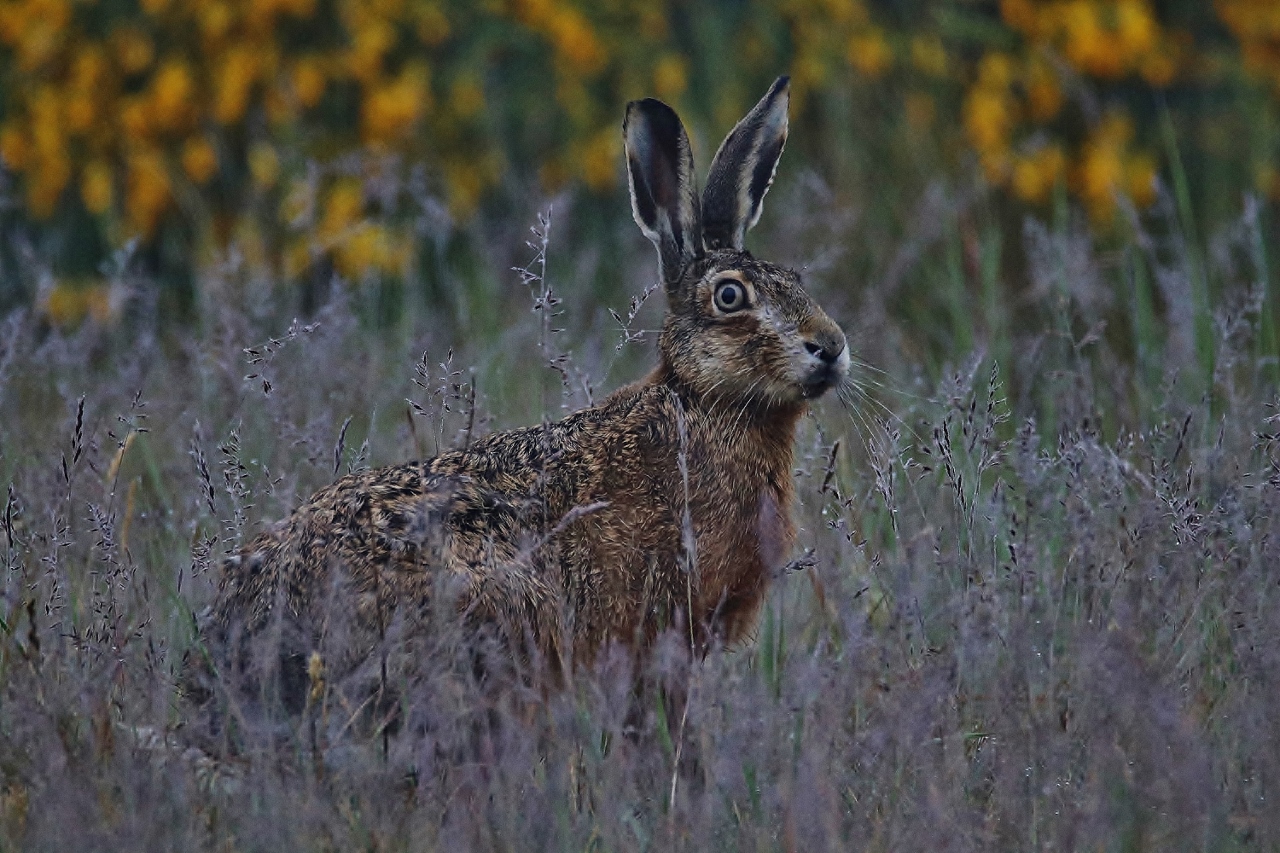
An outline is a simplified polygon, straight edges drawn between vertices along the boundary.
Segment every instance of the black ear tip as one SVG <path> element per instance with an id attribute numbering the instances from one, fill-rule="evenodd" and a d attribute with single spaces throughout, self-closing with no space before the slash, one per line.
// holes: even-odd
<path id="1" fill-rule="evenodd" d="M 659 100 L 652 98 L 647 98 L 639 100 L 634 100 L 628 103 L 624 120 L 628 122 L 635 118 L 644 118 L 653 123 L 664 124 L 678 123 L 678 116 L 670 106 Z"/>
<path id="2" fill-rule="evenodd" d="M 623 125 L 624 135 L 629 139 L 633 138 L 632 126 L 634 122 L 637 133 L 650 134 L 655 138 L 663 140 L 671 140 L 673 144 L 684 136 L 683 126 L 676 112 L 664 102 L 651 98 L 628 103 Z"/>

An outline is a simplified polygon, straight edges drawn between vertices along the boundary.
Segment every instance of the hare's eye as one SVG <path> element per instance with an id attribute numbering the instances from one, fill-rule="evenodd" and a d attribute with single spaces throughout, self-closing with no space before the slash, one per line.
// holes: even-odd
<path id="1" fill-rule="evenodd" d="M 732 279 L 726 279 L 717 284 L 714 293 L 714 301 L 717 308 L 725 313 L 737 311 L 747 306 L 747 297 L 745 288 L 739 281 Z"/>

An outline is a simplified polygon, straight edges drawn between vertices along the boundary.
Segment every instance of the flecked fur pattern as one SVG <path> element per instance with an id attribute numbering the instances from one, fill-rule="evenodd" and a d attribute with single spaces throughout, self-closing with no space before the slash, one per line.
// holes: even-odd
<path id="1" fill-rule="evenodd" d="M 750 631 L 772 578 L 794 545 L 792 461 L 796 426 L 810 401 L 841 382 L 850 364 L 844 333 L 803 290 L 796 272 L 753 258 L 742 246 L 743 234 L 756 222 L 787 134 L 787 79 L 782 77 L 724 141 L 712 165 L 705 194 L 697 195 L 688 137 L 672 109 L 652 99 L 630 103 L 623 132 L 635 219 L 657 248 L 669 307 L 659 341 L 659 364 L 647 377 L 558 422 L 497 433 L 431 459 L 351 474 L 320 490 L 283 522 L 257 536 L 226 563 L 210 618 L 211 636 L 251 636 L 281 622 L 289 630 L 288 652 L 301 661 L 323 639 L 329 595 L 341 585 L 351 595 L 347 618 L 364 638 L 343 652 L 354 667 L 395 610 L 424 613 L 445 588 L 462 623 L 494 629 L 507 648 L 536 656 L 556 671 L 588 662 L 609 642 L 642 652 L 665 627 L 683 627 L 698 653 L 715 643 L 734 644 Z"/>

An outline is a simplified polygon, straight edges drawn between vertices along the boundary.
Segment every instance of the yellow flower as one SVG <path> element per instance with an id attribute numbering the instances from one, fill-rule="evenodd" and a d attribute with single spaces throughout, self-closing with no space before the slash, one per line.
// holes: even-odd
<path id="1" fill-rule="evenodd" d="M 1075 183 L 1077 192 L 1084 202 L 1095 222 L 1102 224 L 1110 222 L 1114 214 L 1115 195 L 1128 189 L 1124 149 L 1132 134 L 1132 122 L 1126 117 L 1113 114 L 1104 119 L 1083 146 Z"/>
<path id="2" fill-rule="evenodd" d="M 156 73 L 151 85 L 151 113 L 154 117 L 155 125 L 162 130 L 177 130 L 189 123 L 194 118 L 195 87 L 189 67 L 180 60 L 168 60 Z"/>
<path id="3" fill-rule="evenodd" d="M 1156 181 L 1156 164 L 1154 158 L 1147 154 L 1136 154 L 1130 158 L 1126 165 L 1126 190 L 1136 206 L 1143 208 L 1148 207 L 1155 202 L 1157 196 Z"/>
<path id="4" fill-rule="evenodd" d="M 361 223 L 345 235 L 334 251 L 335 265 L 342 274 L 351 280 L 370 272 L 395 272 L 407 259 L 408 254 L 402 246 L 398 246 L 386 227 L 367 221 Z"/>
<path id="5" fill-rule="evenodd" d="M 258 59 L 251 47 L 238 45 L 229 49 L 223 57 L 215 72 L 213 115 L 220 123 L 227 124 L 239 121 L 247 109 L 249 96 L 259 72 Z"/>
<path id="6" fill-rule="evenodd" d="M 81 321 L 88 311 L 88 302 L 83 289 L 64 281 L 56 284 L 48 292 L 41 307 L 51 323 L 56 326 L 65 327 L 73 326 Z"/>
<path id="7" fill-rule="evenodd" d="M 606 59 L 606 55 L 591 25 L 581 13 L 570 7 L 560 7 L 551 15 L 546 24 L 546 28 L 559 57 L 565 60 L 572 69 L 580 73 L 593 74 L 602 69 Z"/>
<path id="8" fill-rule="evenodd" d="M 1119 0 L 1115 7 L 1116 30 L 1120 44 L 1127 57 L 1138 57 L 1150 51 L 1155 44 L 1157 29 L 1157 25 L 1147 4 L 1138 0 Z"/>
<path id="9" fill-rule="evenodd" d="M 1070 63 L 1080 70 L 1098 77 L 1115 79 L 1123 75 L 1129 66 L 1131 58 L 1127 52 L 1119 34 L 1103 25 L 1103 13 L 1099 5 L 1091 0 L 1071 0 L 1065 9 L 1063 27 L 1065 39 L 1064 53 Z M 1134 33 L 1133 38 L 1141 38 L 1140 33 Z"/>
<path id="10" fill-rule="evenodd" d="M 8 168 L 20 172 L 26 168 L 30 157 L 30 147 L 28 138 L 22 129 L 11 122 L 5 124 L 0 131 L 0 155 Z"/>
<path id="11" fill-rule="evenodd" d="M 485 176 L 474 163 L 454 161 L 444 167 L 445 181 L 450 212 L 457 219 L 467 219 L 473 214 L 485 189 Z"/>
<path id="12" fill-rule="evenodd" d="M 304 226 L 310 221 L 314 214 L 315 197 L 314 182 L 309 180 L 301 179 L 294 179 L 290 184 L 281 201 L 279 212 L 282 221 L 292 227 Z"/>
<path id="13" fill-rule="evenodd" d="M 0 7 L 0 42 L 12 46 L 20 40 L 27 27 L 27 20 L 26 7 L 19 3 L 2 3 Z"/>
<path id="14" fill-rule="evenodd" d="M 248 153 L 248 164 L 251 177 L 255 186 L 260 190 L 266 190 L 274 186 L 279 177 L 280 167 L 278 155 L 275 149 L 269 142 L 258 142 L 252 145 Z"/>
<path id="15" fill-rule="evenodd" d="M 61 125 L 61 101 L 60 94 L 54 86 L 45 84 L 39 87 L 29 101 L 33 138 L 38 149 L 60 145 L 62 140 Z"/>
<path id="16" fill-rule="evenodd" d="M 660 97 L 669 100 L 674 100 L 684 92 L 687 86 L 687 70 L 684 58 L 677 53 L 666 53 L 655 64 L 653 75 L 655 93 Z"/>
<path id="17" fill-rule="evenodd" d="M 79 47 L 72 63 L 70 78 L 70 83 L 73 88 L 79 91 L 92 93 L 102 82 L 108 70 L 105 56 L 101 46 L 95 43 L 90 43 Z"/>
<path id="18" fill-rule="evenodd" d="M 911 57 L 914 67 L 927 76 L 940 78 L 945 76 L 947 71 L 947 56 L 940 38 L 936 36 L 914 36 L 911 41 Z"/>
<path id="19" fill-rule="evenodd" d="M 218 165 L 218 157 L 214 147 L 207 138 L 200 136 L 189 138 L 184 144 L 181 153 L 181 160 L 184 171 L 192 181 L 198 184 L 203 184 L 209 181 L 217 171 Z"/>
<path id="20" fill-rule="evenodd" d="M 416 33 L 420 41 L 428 47 L 438 47 L 451 35 L 451 28 L 448 20 L 443 10 L 433 2 L 419 5 L 416 9 L 417 22 Z"/>
<path id="21" fill-rule="evenodd" d="M 97 100 L 94 95 L 89 92 L 78 92 L 68 97 L 65 104 L 65 112 L 67 127 L 74 133 L 82 133 L 89 130 L 94 124 L 97 114 Z"/>
<path id="22" fill-rule="evenodd" d="M 61 151 L 41 152 L 27 175 L 26 191 L 28 208 L 37 219 L 47 219 L 52 216 L 63 191 L 71 178 L 71 164 L 65 153 Z"/>
<path id="23" fill-rule="evenodd" d="M 321 237 L 327 240 L 332 240 L 350 227 L 362 214 L 364 206 L 364 194 L 362 185 L 358 180 L 349 178 L 338 181 L 328 192 L 325 198 L 323 218 L 319 229 Z"/>
<path id="24" fill-rule="evenodd" d="M 883 31 L 874 26 L 850 38 L 846 56 L 851 65 L 866 77 L 877 78 L 891 67 L 893 59 L 892 52 L 884 37 Z"/>
<path id="25" fill-rule="evenodd" d="M 1029 37 L 1034 38 L 1039 30 L 1039 18 L 1031 0 L 1000 0 L 1000 14 L 1005 23 Z"/>
<path id="26" fill-rule="evenodd" d="M 66 21 L 64 15 L 65 3 L 56 2 L 49 5 L 53 8 L 38 10 L 28 21 L 28 25 L 16 44 L 17 64 L 23 72 L 36 72 L 40 70 L 56 56 L 63 42 Z"/>
<path id="27" fill-rule="evenodd" d="M 381 20 L 372 20 L 357 30 L 354 36 L 352 47 L 347 57 L 347 63 L 352 76 L 364 83 L 370 83 L 382 73 L 383 57 L 392 46 L 395 40 L 395 31 L 388 22 Z"/>
<path id="28" fill-rule="evenodd" d="M 221 41 L 230 30 L 234 22 L 234 15 L 231 8 L 225 3 L 216 1 L 202 4 L 197 16 L 201 32 L 207 41 L 213 43 Z"/>
<path id="29" fill-rule="evenodd" d="M 517 20 L 529 25 L 538 26 L 547 20 L 553 12 L 552 0 L 513 0 L 513 10 Z"/>
<path id="30" fill-rule="evenodd" d="M 155 149 L 146 148 L 137 150 L 128 158 L 126 182 L 125 209 L 129 225 L 133 231 L 146 238 L 153 236 L 163 214 L 171 200 L 170 182 L 163 155 Z"/>
<path id="31" fill-rule="evenodd" d="M 310 108 L 316 106 L 324 95 L 327 83 L 325 75 L 320 61 L 314 57 L 305 57 L 298 60 L 294 65 L 292 75 L 293 92 L 302 108 Z"/>
<path id="32" fill-rule="evenodd" d="M 970 91 L 963 104 L 962 113 L 965 130 L 972 145 L 980 152 L 993 152 L 1005 149 L 1016 120 L 1015 107 L 1010 97 L 1006 94 L 983 87 L 976 87 Z"/>
<path id="33" fill-rule="evenodd" d="M 993 90 L 1000 90 L 1007 89 L 1013 81 L 1015 76 L 1014 62 L 1008 55 L 1000 52 L 990 52 L 985 54 L 980 61 L 978 71 L 978 85 Z"/>
<path id="34" fill-rule="evenodd" d="M 150 133 L 150 111 L 145 101 L 139 96 L 122 99 L 118 114 L 118 122 L 124 133 L 125 138 L 132 140 L 138 140 L 146 138 Z"/>
<path id="35" fill-rule="evenodd" d="M 316 0 L 281 0 L 281 5 L 282 9 L 296 18 L 305 19 L 309 19 L 314 15 L 316 7 Z"/>
<path id="36" fill-rule="evenodd" d="M 101 160 L 94 160 L 84 166 L 81 176 L 80 193 L 86 209 L 95 214 L 103 214 L 111 208 L 114 200 L 114 177 L 111 165 Z"/>
<path id="37" fill-rule="evenodd" d="M 1045 122 L 1057 116 L 1062 107 L 1063 96 L 1054 71 L 1046 62 L 1034 60 L 1027 67 L 1025 87 L 1028 110 L 1031 118 L 1037 122 Z"/>
<path id="38" fill-rule="evenodd" d="M 422 114 L 428 94 L 425 71 L 419 68 L 407 70 L 396 80 L 367 92 L 362 103 L 362 130 L 366 142 L 388 142 L 404 136 L 411 132 Z"/>
<path id="39" fill-rule="evenodd" d="M 616 184 L 620 142 L 619 135 L 612 125 L 594 134 L 584 147 L 580 165 L 583 180 L 590 189 L 599 192 L 613 187 Z"/>
<path id="40" fill-rule="evenodd" d="M 51 324 L 60 327 L 74 327 L 88 317 L 96 322 L 105 323 L 114 319 L 120 307 L 119 300 L 113 298 L 112 288 L 100 280 L 64 280 L 56 282 L 41 299 L 38 309 Z M 129 433 L 130 440 L 137 433 Z M 118 452 L 116 459 L 121 458 Z"/>
<path id="41" fill-rule="evenodd" d="M 138 74 L 149 67 L 154 57 L 154 47 L 149 36 L 137 29 L 129 27 L 116 30 L 112 35 L 116 56 L 122 70 L 128 75 Z"/>
<path id="42" fill-rule="evenodd" d="M 1011 185 L 1014 192 L 1021 200 L 1033 203 L 1042 203 L 1047 200 L 1054 187 L 1065 174 L 1065 157 L 1061 148 L 1056 145 L 1047 145 L 1029 155 L 1016 158 L 1012 171 Z"/>
<path id="43" fill-rule="evenodd" d="M 304 237 L 289 242 L 285 247 L 282 258 L 282 273 L 286 279 L 295 279 L 308 271 L 312 267 L 313 258 L 312 243 L 308 238 Z"/>

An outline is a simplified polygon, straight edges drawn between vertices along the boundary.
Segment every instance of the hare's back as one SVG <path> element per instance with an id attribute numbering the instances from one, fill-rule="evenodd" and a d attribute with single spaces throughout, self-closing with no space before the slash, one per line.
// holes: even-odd
<path id="1" fill-rule="evenodd" d="M 225 562 L 214 616 L 215 622 L 236 623 L 251 631 L 261 627 L 278 607 L 287 608 L 282 615 L 295 620 L 310 615 L 322 598 L 342 588 L 359 594 L 376 593 L 398 599 L 429 594 L 431 568 L 459 564 L 447 554 L 454 542 L 444 522 L 447 517 L 480 517 L 487 496 L 435 459 L 350 474 L 319 490 L 286 519 L 264 530 Z"/>

